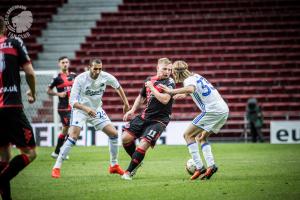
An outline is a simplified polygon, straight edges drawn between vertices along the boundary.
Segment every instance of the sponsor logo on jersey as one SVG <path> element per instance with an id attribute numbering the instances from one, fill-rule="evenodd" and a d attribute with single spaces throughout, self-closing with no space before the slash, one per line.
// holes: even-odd
<path id="1" fill-rule="evenodd" d="M 14 92 L 18 92 L 17 87 L 16 85 L 12 85 L 14 86 L 2 87 L 0 89 L 0 93 L 4 93 L 9 92 L 9 93 Z"/>

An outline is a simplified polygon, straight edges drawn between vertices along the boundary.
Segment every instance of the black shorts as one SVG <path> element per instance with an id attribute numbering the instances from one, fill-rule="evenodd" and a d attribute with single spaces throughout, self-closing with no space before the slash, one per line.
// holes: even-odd
<path id="1" fill-rule="evenodd" d="M 70 125 L 70 121 L 71 111 L 58 111 L 61 121 L 61 122 L 63 125 L 63 127 L 69 126 Z"/>
<path id="2" fill-rule="evenodd" d="M 152 147 L 154 147 L 157 140 L 165 129 L 166 127 L 166 125 L 158 121 L 150 120 L 146 120 L 141 118 L 141 116 L 137 116 L 129 122 L 123 129 L 136 138 L 140 138 L 145 140 L 150 143 Z"/>
<path id="3" fill-rule="evenodd" d="M 9 145 L 10 144 L 14 144 L 19 148 L 34 148 L 36 145 L 32 128 L 22 109 L 20 108 L 1 108 L 0 111 L 0 123 L 1 121 L 0 130 L 0 147 L 4 147 Z"/>

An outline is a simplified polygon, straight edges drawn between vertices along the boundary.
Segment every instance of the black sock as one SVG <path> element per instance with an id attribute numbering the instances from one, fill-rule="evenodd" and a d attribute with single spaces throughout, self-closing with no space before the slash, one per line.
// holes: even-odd
<path id="1" fill-rule="evenodd" d="M 10 180 L 14 177 L 23 169 L 30 163 L 30 161 L 27 155 L 23 154 L 22 154 L 14 157 L 9 163 L 1 162 L 0 167 L 1 167 L 0 178 L 0 190 L 1 196 L 3 200 L 11 200 L 11 193 L 10 184 Z"/>
<path id="2" fill-rule="evenodd" d="M 3 200 L 11 200 L 11 195 L 10 182 L 8 181 L 4 183 L 0 183 L 0 191 L 2 199 Z"/>
<path id="3" fill-rule="evenodd" d="M 137 148 L 135 152 L 133 153 L 132 158 L 132 159 L 128 168 L 126 171 L 131 172 L 141 163 L 144 158 L 145 154 L 145 151 L 143 149 Z"/>
<path id="4" fill-rule="evenodd" d="M 61 146 L 63 145 L 65 140 L 66 136 L 62 134 L 60 134 L 58 138 L 56 148 L 55 149 L 55 153 L 58 154 L 59 154 Z"/>
<path id="5" fill-rule="evenodd" d="M 30 161 L 27 155 L 24 154 L 20 154 L 20 155 L 15 156 L 8 164 L 5 168 L 5 169 L 1 171 L 0 176 L 1 183 L 2 182 L 8 182 L 13 178 L 22 170 L 30 163 Z"/>
<path id="6" fill-rule="evenodd" d="M 125 144 L 123 144 L 123 146 L 125 150 L 130 157 L 132 157 L 133 153 L 134 154 L 136 147 L 134 139 L 132 142 Z"/>

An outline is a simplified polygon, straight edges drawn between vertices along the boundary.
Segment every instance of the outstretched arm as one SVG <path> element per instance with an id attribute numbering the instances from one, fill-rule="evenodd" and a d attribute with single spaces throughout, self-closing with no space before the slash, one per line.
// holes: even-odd
<path id="1" fill-rule="evenodd" d="M 139 93 L 139 96 L 136 98 L 134 103 L 131 109 L 124 115 L 123 120 L 126 121 L 138 110 L 145 101 L 146 98 L 142 97 Z"/>
<path id="2" fill-rule="evenodd" d="M 26 81 L 28 85 L 30 90 L 26 92 L 29 104 L 30 103 L 34 103 L 36 99 L 36 80 L 35 75 L 32 64 L 29 62 L 28 62 L 23 65 L 23 69 L 25 73 Z"/>
<path id="3" fill-rule="evenodd" d="M 166 86 L 162 85 L 160 85 L 161 89 L 166 93 L 171 94 L 169 95 L 182 94 L 189 94 L 194 93 L 195 89 L 195 86 L 190 85 L 180 88 L 175 89 L 171 89 Z"/>

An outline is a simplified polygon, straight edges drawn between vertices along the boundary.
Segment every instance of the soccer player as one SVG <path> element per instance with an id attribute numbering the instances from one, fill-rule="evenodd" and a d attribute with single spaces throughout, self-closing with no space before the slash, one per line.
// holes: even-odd
<path id="1" fill-rule="evenodd" d="M 0 123 L 0 192 L 3 200 L 11 199 L 10 182 L 17 174 L 36 158 L 36 153 L 35 148 L 36 144 L 34 138 L 33 131 L 31 126 L 23 111 L 20 82 L 20 76 L 19 72 L 22 68 L 25 73 L 26 79 L 29 89 L 27 92 L 27 99 L 29 103 L 34 103 L 36 99 L 35 84 L 35 74 L 27 50 L 23 41 L 19 38 L 7 38 L 5 35 L 5 26 L 4 21 L 0 16 Z M 11 159 L 10 148 L 13 143 L 20 150 L 20 154 Z"/>
<path id="2" fill-rule="evenodd" d="M 192 157 L 196 164 L 197 169 L 190 179 L 194 180 L 199 177 L 202 179 L 209 179 L 218 169 L 215 163 L 211 147 L 207 140 L 210 134 L 217 134 L 228 118 L 229 108 L 217 90 L 202 76 L 198 74 L 192 73 L 188 70 L 188 64 L 183 61 L 177 61 L 173 63 L 172 73 L 176 83 L 183 83 L 183 88 L 171 89 L 162 85 L 161 87 L 166 94 L 175 95 L 173 99 L 178 99 L 186 97 L 187 95 L 191 95 L 194 101 L 202 113 L 197 116 L 187 128 L 184 133 L 184 137 L 187 143 L 187 146 Z M 199 153 L 198 145 L 196 141 L 201 144 L 202 151 L 208 168 L 206 169 L 204 166 Z"/>
<path id="3" fill-rule="evenodd" d="M 58 111 L 62 124 L 62 132 L 59 134 L 56 147 L 54 153 L 53 151 L 51 155 L 53 158 L 57 158 L 60 151 L 60 149 L 64 142 L 67 136 L 68 131 L 70 122 L 71 107 L 69 105 L 69 99 L 70 93 L 76 74 L 69 71 L 70 62 L 68 58 L 69 57 L 63 56 L 58 59 L 58 65 L 60 68 L 60 72 L 57 77 L 53 78 L 52 82 L 50 83 L 48 87 L 47 94 L 51 95 L 52 96 L 59 96 Z M 57 92 L 53 91 L 54 86 L 55 87 L 56 87 Z"/>
<path id="4" fill-rule="evenodd" d="M 138 115 L 129 122 L 124 128 L 122 139 L 123 145 L 126 151 L 131 158 L 131 161 L 122 178 L 126 180 L 131 180 L 144 158 L 146 152 L 150 146 L 153 148 L 157 140 L 165 129 L 170 120 L 171 110 L 173 102 L 171 95 L 162 92 L 158 85 L 162 84 L 171 89 L 175 88 L 174 80 L 170 78 L 172 66 L 172 64 L 170 60 L 166 58 L 162 58 L 158 60 L 157 69 L 157 75 L 147 78 L 142 88 L 131 109 L 124 116 L 124 121 L 127 121 L 142 105 L 146 100 L 146 107 L 141 114 Z M 135 140 L 139 138 L 142 139 L 136 149 Z"/>
<path id="5" fill-rule="evenodd" d="M 82 127 L 85 122 L 92 124 L 96 130 L 101 130 L 109 137 L 110 157 L 110 162 L 109 173 L 116 173 L 122 175 L 124 172 L 119 165 L 117 160 L 118 152 L 118 134 L 116 129 L 105 112 L 102 108 L 102 102 L 101 100 L 107 84 L 108 85 L 113 87 L 121 98 L 124 104 L 123 109 L 124 114 L 129 110 L 129 104 L 126 96 L 121 86 L 115 77 L 106 72 L 102 71 L 102 61 L 97 59 L 91 59 L 89 66 L 89 70 L 80 74 L 75 78 L 70 97 L 70 104 L 72 109 L 69 132 L 69 136 L 68 138 L 61 148 L 60 152 L 52 171 L 52 178 L 60 178 L 60 171 L 62 164 L 72 147 L 75 145 L 80 133 Z"/>

